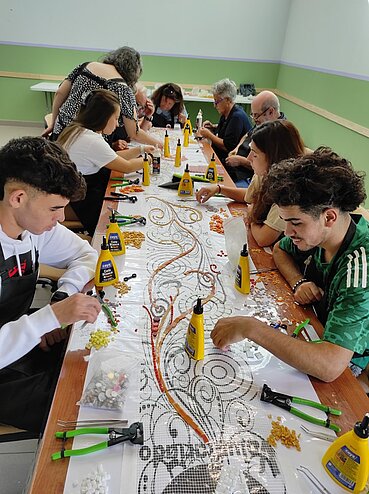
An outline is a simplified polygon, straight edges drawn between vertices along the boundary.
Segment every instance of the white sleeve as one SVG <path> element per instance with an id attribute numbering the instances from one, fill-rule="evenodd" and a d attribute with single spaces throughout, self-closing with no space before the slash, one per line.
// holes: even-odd
<path id="1" fill-rule="evenodd" d="M 94 166 L 98 167 L 99 169 L 103 167 L 107 164 L 116 159 L 118 155 L 116 153 L 103 138 L 102 136 L 97 135 L 90 139 L 90 144 L 88 152 L 88 158 Z"/>
<path id="2" fill-rule="evenodd" d="M 60 327 L 60 324 L 49 304 L 29 316 L 25 315 L 15 321 L 10 322 L 4 325 L 0 329 L 0 369 L 14 362 L 32 350 L 40 341 L 42 335 L 55 329 Z"/>
<path id="3" fill-rule="evenodd" d="M 51 232 L 47 232 L 40 236 L 39 243 L 40 262 L 54 267 L 62 268 L 67 270 L 58 281 L 58 288 L 66 292 L 70 295 L 81 291 L 87 282 L 94 277 L 98 255 L 95 249 L 93 249 L 87 241 L 82 239 L 77 235 L 58 223 L 57 225 Z"/>

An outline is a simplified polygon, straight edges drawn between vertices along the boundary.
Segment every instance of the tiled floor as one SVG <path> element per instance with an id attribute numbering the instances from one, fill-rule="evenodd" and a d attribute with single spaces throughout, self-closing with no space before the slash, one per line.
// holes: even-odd
<path id="1" fill-rule="evenodd" d="M 37 449 L 37 440 L 33 439 L 21 441 L 1 442 L 1 435 L 0 438 L 0 494 L 25 494 L 28 480 L 32 473 L 34 460 Z M 44 128 L 40 125 L 39 127 L 26 125 L 22 126 L 6 125 L 0 123 L 0 147 L 7 143 L 10 139 L 23 136 L 40 136 Z M 38 286 L 35 299 L 35 306 L 39 307 L 48 302 L 50 296 L 50 292 L 48 288 L 44 289 Z"/>

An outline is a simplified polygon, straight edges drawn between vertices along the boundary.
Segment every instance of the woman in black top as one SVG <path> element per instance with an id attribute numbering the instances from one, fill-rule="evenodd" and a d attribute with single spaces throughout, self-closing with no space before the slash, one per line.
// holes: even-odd
<path id="1" fill-rule="evenodd" d="M 182 90 L 179 86 L 173 83 L 166 83 L 154 91 L 151 98 L 155 107 L 155 111 L 152 117 L 152 124 L 156 127 L 171 127 L 173 128 L 176 123 L 180 123 L 182 127 L 186 120 L 187 115 L 184 107 Z"/>

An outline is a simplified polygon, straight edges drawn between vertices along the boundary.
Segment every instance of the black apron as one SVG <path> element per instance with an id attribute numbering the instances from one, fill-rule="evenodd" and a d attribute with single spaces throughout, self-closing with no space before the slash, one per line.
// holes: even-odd
<path id="1" fill-rule="evenodd" d="M 83 225 L 84 229 L 88 231 L 89 235 L 93 237 L 102 207 L 106 189 L 109 181 L 111 170 L 103 166 L 97 173 L 89 175 L 84 175 L 87 185 L 87 190 L 85 199 L 81 201 L 71 202 L 70 205 Z"/>
<path id="2" fill-rule="evenodd" d="M 175 117 L 173 113 L 170 113 L 171 117 L 170 120 L 163 114 L 162 113 L 158 114 L 156 110 L 155 111 L 152 117 L 152 123 L 153 127 L 159 127 L 164 128 L 168 126 L 166 125 L 170 125 L 171 128 L 174 128 L 175 121 Z"/>
<path id="3" fill-rule="evenodd" d="M 50 352 L 44 352 L 37 346 L 17 361 L 0 370 L 0 422 L 34 432 L 41 432 L 44 427 L 60 367 L 62 352 L 66 342 L 62 342 L 53 346 Z M 38 253 L 35 248 L 34 263 L 30 252 L 21 256 L 21 267 L 23 275 L 19 277 L 17 260 L 15 255 L 5 261 L 3 250 L 0 243 L 0 270 L 1 282 L 0 305 L 0 332 L 2 325 L 18 319 L 28 312 L 34 296 L 38 274 Z"/>

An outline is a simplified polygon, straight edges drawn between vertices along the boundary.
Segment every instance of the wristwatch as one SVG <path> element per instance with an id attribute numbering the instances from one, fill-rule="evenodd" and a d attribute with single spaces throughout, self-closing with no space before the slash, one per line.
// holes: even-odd
<path id="1" fill-rule="evenodd" d="M 149 117 L 145 115 L 144 118 L 144 120 L 151 122 L 153 121 L 153 117 L 151 117 L 153 116 Z"/>
<path id="2" fill-rule="evenodd" d="M 69 297 L 68 293 L 61 291 L 57 291 L 52 295 L 51 299 L 51 303 L 58 302 L 63 300 Z"/>

